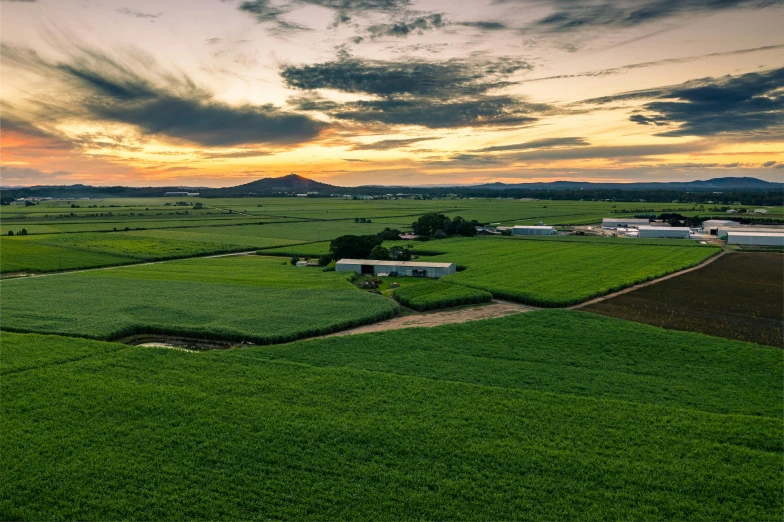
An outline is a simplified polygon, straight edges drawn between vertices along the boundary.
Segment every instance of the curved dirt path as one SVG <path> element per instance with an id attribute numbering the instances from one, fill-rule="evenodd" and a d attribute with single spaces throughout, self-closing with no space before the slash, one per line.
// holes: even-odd
<path id="1" fill-rule="evenodd" d="M 624 289 L 566 308 L 572 310 L 577 309 L 613 298 L 620 295 L 651 285 L 694 271 L 698 270 L 712 263 L 723 256 L 727 254 L 727 250 L 722 250 L 719 254 L 715 255 L 699 264 L 692 267 L 675 272 L 674 273 L 628 287 Z"/>
<path id="2" fill-rule="evenodd" d="M 416 327 L 430 327 L 499 317 L 536 310 L 538 308 L 513 302 L 497 300 L 493 300 L 489 304 L 454 310 L 440 311 L 397 317 L 381 322 L 365 325 L 317 337 L 332 337 Z"/>

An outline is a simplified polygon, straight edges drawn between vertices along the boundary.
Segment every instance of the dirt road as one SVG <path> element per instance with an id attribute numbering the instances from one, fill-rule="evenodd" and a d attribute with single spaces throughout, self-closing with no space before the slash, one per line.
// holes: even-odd
<path id="1" fill-rule="evenodd" d="M 322 337 L 344 336 L 365 333 L 416 327 L 432 327 L 446 324 L 461 323 L 471 321 L 500 317 L 508 315 L 536 310 L 537 308 L 507 301 L 493 300 L 488 305 L 477 306 L 455 310 L 433 312 L 397 317 L 388 320 L 330 334 Z"/>

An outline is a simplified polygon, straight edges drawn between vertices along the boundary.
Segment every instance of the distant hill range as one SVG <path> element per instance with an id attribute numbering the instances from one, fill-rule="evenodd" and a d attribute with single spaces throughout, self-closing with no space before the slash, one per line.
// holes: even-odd
<path id="1" fill-rule="evenodd" d="M 684 182 L 649 182 L 627 183 L 603 183 L 560 181 L 541 183 L 526 183 L 508 184 L 499 182 L 471 186 L 477 188 L 502 190 L 515 189 L 575 190 L 595 190 L 599 189 L 620 190 L 657 190 L 680 191 L 697 191 L 701 192 L 710 191 L 741 190 L 780 190 L 784 187 L 784 183 L 776 183 L 750 177 L 725 177 L 706 180 L 700 180 Z"/>
<path id="2" fill-rule="evenodd" d="M 748 177 L 730 177 L 684 182 L 603 183 L 560 181 L 545 183 L 493 183 L 478 185 L 435 186 L 425 187 L 368 185 L 357 187 L 342 187 L 319 182 L 294 174 L 281 177 L 261 179 L 233 187 L 217 188 L 177 186 L 163 187 L 141 187 L 73 185 L 62 186 L 0 187 L 0 196 L 4 204 L 22 197 L 86 198 L 115 197 L 159 197 L 168 192 L 185 192 L 198 193 L 203 197 L 287 196 L 317 192 L 320 197 L 332 195 L 379 195 L 403 193 L 435 197 L 451 194 L 475 197 L 528 197 L 538 199 L 615 199 L 619 200 L 640 199 L 648 201 L 670 201 L 674 200 L 701 201 L 729 199 L 734 196 L 733 201 L 739 199 L 740 194 L 756 194 L 742 198 L 750 204 L 781 204 L 784 199 L 784 183 L 776 183 Z M 712 193 L 723 193 L 724 197 L 709 198 Z M 687 194 L 695 194 L 695 197 L 683 197 Z"/>

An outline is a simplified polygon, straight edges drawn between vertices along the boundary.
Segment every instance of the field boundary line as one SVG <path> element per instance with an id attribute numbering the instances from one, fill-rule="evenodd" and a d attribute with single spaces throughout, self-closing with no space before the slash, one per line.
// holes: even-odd
<path id="1" fill-rule="evenodd" d="M 727 250 L 722 250 L 721 252 L 696 265 L 667 275 L 637 284 L 615 292 L 599 297 L 590 300 L 582 303 L 565 308 L 571 310 L 575 310 L 613 298 L 620 295 L 676 277 L 686 273 L 698 270 L 710 264 L 727 254 Z"/>

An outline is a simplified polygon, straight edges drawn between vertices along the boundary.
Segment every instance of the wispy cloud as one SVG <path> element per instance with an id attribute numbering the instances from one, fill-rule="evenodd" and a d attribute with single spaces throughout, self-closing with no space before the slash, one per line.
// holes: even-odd
<path id="1" fill-rule="evenodd" d="M 158 12 L 160 13 L 147 13 L 133 10 L 126 8 L 116 9 L 118 13 L 137 18 L 146 19 L 155 19 L 160 17 L 164 13 Z"/>

